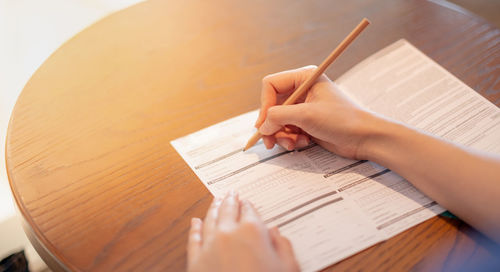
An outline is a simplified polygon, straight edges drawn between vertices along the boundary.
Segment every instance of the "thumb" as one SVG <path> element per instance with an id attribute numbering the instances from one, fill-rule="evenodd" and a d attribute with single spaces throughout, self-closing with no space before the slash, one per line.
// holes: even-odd
<path id="1" fill-rule="evenodd" d="M 304 117 L 304 113 L 307 112 L 308 105 L 302 102 L 301 104 L 272 106 L 268 109 L 266 118 L 264 122 L 259 129 L 259 132 L 264 135 L 271 135 L 275 133 L 280 130 L 283 126 L 288 125 L 294 125 L 298 127 L 302 128 L 303 121 Z"/>

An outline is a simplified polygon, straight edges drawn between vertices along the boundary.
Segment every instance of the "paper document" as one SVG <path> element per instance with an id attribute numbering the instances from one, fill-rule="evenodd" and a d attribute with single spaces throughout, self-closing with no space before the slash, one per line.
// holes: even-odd
<path id="1" fill-rule="evenodd" d="M 290 239 L 302 270 L 313 271 L 321 269 L 401 232 L 444 211 L 437 203 L 420 192 L 403 178 L 387 169 L 369 161 L 354 161 L 337 156 L 314 144 L 302 149 L 290 152 L 278 147 L 268 151 L 261 142 L 246 152 L 241 151 L 255 130 L 252 126 L 257 117 L 257 111 L 252 111 L 172 141 L 174 147 L 214 196 L 223 196 L 230 188 L 238 191 L 241 197 L 250 200 L 255 206 L 268 226 L 278 226 L 282 234 Z M 407 123 L 453 141 L 487 151 L 500 153 L 500 112 L 498 108 L 479 95 L 405 41 L 400 40 L 363 61 L 337 80 L 337 84 L 356 101 L 368 109 Z"/>

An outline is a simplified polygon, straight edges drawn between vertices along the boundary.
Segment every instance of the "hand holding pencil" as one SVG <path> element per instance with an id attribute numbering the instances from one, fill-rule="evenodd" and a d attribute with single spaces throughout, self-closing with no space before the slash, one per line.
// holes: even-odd
<path id="1" fill-rule="evenodd" d="M 263 94 L 261 114 L 257 121 L 257 125 L 267 148 L 272 148 L 276 143 L 288 150 L 305 147 L 312 141 L 341 156 L 354 159 L 363 159 L 363 143 L 371 133 L 379 118 L 371 113 L 367 112 L 351 101 L 326 75 L 322 75 L 310 89 L 305 96 L 299 99 L 297 104 L 291 105 L 280 105 L 276 103 L 294 91 L 294 84 L 300 84 L 314 71 L 315 67 L 308 66 L 271 75 L 266 78 L 262 92 Z"/>
<path id="2" fill-rule="evenodd" d="M 365 17 L 358 25 L 332 52 L 323 62 L 320 66 L 309 71 L 307 78 L 303 78 L 299 85 L 295 80 L 293 86 L 301 85 L 295 90 L 294 88 L 290 88 L 286 91 L 282 91 L 282 93 L 289 93 L 289 97 L 283 102 L 283 105 L 291 105 L 297 102 L 300 98 L 305 96 L 307 92 L 328 67 L 349 45 L 366 27 L 370 23 Z M 274 88 L 271 81 L 267 81 L 272 86 L 266 86 L 266 80 L 265 78 L 263 89 L 262 105 L 259 119 L 256 124 L 257 127 L 262 122 L 268 108 L 278 102 L 276 99 L 276 94 L 273 94 L 272 89 L 270 93 L 269 87 Z M 261 130 L 252 136 L 243 150 L 247 150 L 253 146 L 262 137 Z M 290 138 L 290 140 L 294 140 L 300 144 L 306 144 L 308 138 L 304 137 L 300 137 L 297 133 L 296 139 Z M 292 127 L 289 126 L 282 130 L 286 134 L 293 135 L 293 132 L 298 132 Z M 264 140 L 268 149 L 270 144 L 271 146 L 270 138 L 266 138 L 269 140 Z M 284 147 L 288 149 L 291 145 L 288 140 L 283 140 L 289 143 Z M 276 89 L 275 92 L 280 93 Z"/>

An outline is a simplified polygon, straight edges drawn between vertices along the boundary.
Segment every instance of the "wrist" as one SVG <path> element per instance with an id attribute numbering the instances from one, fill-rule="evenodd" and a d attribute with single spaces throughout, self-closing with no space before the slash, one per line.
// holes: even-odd
<path id="1" fill-rule="evenodd" d="M 381 164 L 390 156 L 390 150 L 398 143 L 398 139 L 404 138 L 404 132 L 406 128 L 404 125 L 399 123 L 371 113 L 367 113 L 366 122 L 366 126 L 362 140 L 358 149 L 358 159 L 369 160 Z"/>

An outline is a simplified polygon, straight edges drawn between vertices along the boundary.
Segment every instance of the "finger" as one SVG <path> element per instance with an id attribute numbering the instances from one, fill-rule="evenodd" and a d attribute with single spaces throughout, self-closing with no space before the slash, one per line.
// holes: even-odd
<path id="1" fill-rule="evenodd" d="M 280 72 L 268 75 L 263 78 L 263 87 L 271 87 L 274 93 L 286 93 L 294 91 L 297 88 L 305 81 L 307 80 L 317 67 L 318 66 L 312 65 L 302 67 L 298 68 Z M 263 89 L 261 98 L 265 98 L 268 92 Z"/>
<path id="2" fill-rule="evenodd" d="M 245 200 L 243 200 L 242 202 L 241 200 L 241 205 L 240 222 L 243 223 L 256 223 L 260 226 L 264 226 L 262 221 L 258 213 L 254 207 L 249 201 Z"/>
<path id="3" fill-rule="evenodd" d="M 276 140 L 274 136 L 263 136 L 263 141 L 267 149 L 272 149 L 274 146 L 276 142 Z"/>
<path id="4" fill-rule="evenodd" d="M 202 236 L 206 239 L 211 235 L 215 233 L 218 214 L 219 212 L 219 208 L 222 201 L 222 199 L 218 197 L 213 200 L 213 201 L 207 212 L 204 222 L 203 227 L 203 232 Z"/>
<path id="5" fill-rule="evenodd" d="M 309 136 L 301 132 L 301 130 L 295 127 L 295 129 L 289 129 L 281 130 L 277 132 L 272 136 L 262 136 L 264 137 L 268 137 L 274 140 L 273 144 L 276 142 L 281 146 L 290 151 L 297 148 L 302 148 L 309 145 Z M 300 133 L 292 132 L 286 132 L 288 131 L 296 131 Z"/>
<path id="6" fill-rule="evenodd" d="M 273 246 L 276 249 L 278 246 L 278 240 L 277 240 L 279 236 L 279 231 L 277 227 L 276 226 L 269 229 L 269 235 L 270 235 Z"/>
<path id="7" fill-rule="evenodd" d="M 266 117 L 268 108 L 277 104 L 277 94 L 280 93 L 282 94 L 292 92 L 305 81 L 316 68 L 317 67 L 312 65 L 296 69 L 281 72 L 269 75 L 265 77 L 262 82 L 261 99 L 261 107 L 259 115 L 254 127 L 260 127 L 264 121 Z"/>
<path id="8" fill-rule="evenodd" d="M 274 246 L 280 258 L 291 264 L 292 267 L 296 265 L 296 261 L 295 256 L 292 245 L 288 239 L 280 234 L 279 229 L 276 227 L 272 227 L 269 232 Z"/>
<path id="9" fill-rule="evenodd" d="M 202 227 L 203 223 L 201 219 L 197 218 L 192 218 L 191 223 L 188 240 L 188 249 L 187 247 L 188 255 L 188 265 L 192 263 L 197 257 L 198 256 L 201 249 L 202 243 Z"/>
<path id="10" fill-rule="evenodd" d="M 300 134 L 302 131 L 299 127 L 291 125 L 285 125 L 283 131 L 288 132 L 286 133 Z"/>
<path id="11" fill-rule="evenodd" d="M 293 150 L 295 148 L 295 144 L 291 139 L 282 137 L 277 137 L 276 140 L 277 143 L 284 148 L 289 151 Z"/>
<path id="12" fill-rule="evenodd" d="M 234 229 L 236 227 L 239 217 L 240 203 L 238 199 L 238 194 L 234 190 L 230 190 L 227 194 L 222 203 L 219 209 L 218 225 L 219 229 L 228 230 Z"/>
<path id="13" fill-rule="evenodd" d="M 311 109 L 310 104 L 304 103 L 299 104 L 282 106 L 274 106 L 268 109 L 267 116 L 263 124 L 259 127 L 259 132 L 264 135 L 271 135 L 282 129 L 283 126 L 288 125 L 293 125 L 305 130 L 305 126 L 308 125 L 304 121 L 307 115 Z"/>
<path id="14" fill-rule="evenodd" d="M 311 141 L 309 135 L 301 133 L 288 133 L 284 131 L 278 131 L 274 136 L 279 145 L 284 147 L 285 149 L 290 150 L 303 148 L 309 145 Z M 264 137 L 268 137 L 270 136 L 266 136 Z"/>
<path id="15" fill-rule="evenodd" d="M 309 145 L 310 143 L 310 139 L 308 135 L 303 134 L 299 134 L 295 143 L 295 148 L 300 149 L 298 148 L 303 148 Z"/>
<path id="16" fill-rule="evenodd" d="M 274 136 L 276 139 L 281 138 L 289 139 L 290 140 L 294 143 L 298 140 L 299 135 L 298 133 L 290 132 L 289 132 L 285 130 L 280 130 L 274 134 Z"/>

